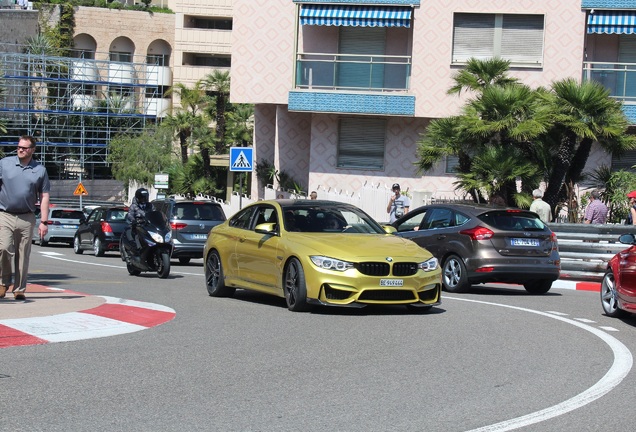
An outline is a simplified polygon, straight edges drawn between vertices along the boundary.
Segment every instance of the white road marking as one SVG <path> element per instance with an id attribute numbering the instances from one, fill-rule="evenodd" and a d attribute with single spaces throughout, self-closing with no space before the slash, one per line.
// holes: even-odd
<path id="1" fill-rule="evenodd" d="M 573 318 L 576 320 L 580 322 L 587 323 L 595 323 L 597 322 L 589 319 L 583 318 Z"/>
<path id="2" fill-rule="evenodd" d="M 594 385 L 576 396 L 558 404 L 523 416 L 468 431 L 474 432 L 509 431 L 547 420 L 564 414 L 586 405 L 600 398 L 620 384 L 630 371 L 633 365 L 633 356 L 627 347 L 615 338 L 607 333 L 589 325 L 550 313 L 514 306 L 484 301 L 450 297 L 445 296 L 444 300 L 456 300 L 502 307 L 540 315 L 564 322 L 576 326 L 593 334 L 605 342 L 610 348 L 614 355 L 614 360 L 612 365 L 604 376 Z"/>
<path id="3" fill-rule="evenodd" d="M 569 314 L 561 312 L 553 311 L 547 311 L 547 313 L 548 313 L 561 316 L 565 316 L 569 315 Z"/>
<path id="4" fill-rule="evenodd" d="M 615 328 L 607 326 L 600 326 L 600 328 L 606 331 L 618 332 L 619 330 Z"/>
<path id="5" fill-rule="evenodd" d="M 97 338 L 135 332 L 149 328 L 113 319 L 80 312 L 68 313 L 36 318 L 26 318 L 3 320 L 2 324 L 47 341 L 52 342 L 61 342 Z"/>
<path id="6" fill-rule="evenodd" d="M 176 313 L 174 309 L 163 305 L 152 303 L 145 302 L 126 299 L 107 296 L 97 296 L 106 300 L 106 304 L 117 304 L 134 307 L 147 309 L 157 311 L 172 313 Z"/>
<path id="7" fill-rule="evenodd" d="M 127 269 L 124 265 L 118 266 L 106 264 L 90 262 L 86 262 L 78 260 L 74 260 L 66 258 L 61 258 L 58 256 L 63 256 L 63 254 L 52 252 L 39 252 L 48 258 L 74 263 L 85 265 L 90 265 L 104 267 L 123 269 Z M 199 276 L 203 276 L 202 274 L 177 271 L 173 271 L 171 266 L 171 273 L 176 274 L 188 275 Z"/>

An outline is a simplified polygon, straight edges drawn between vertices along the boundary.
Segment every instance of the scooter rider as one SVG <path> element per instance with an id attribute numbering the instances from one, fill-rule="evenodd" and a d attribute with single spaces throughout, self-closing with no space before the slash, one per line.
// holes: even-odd
<path id="1" fill-rule="evenodd" d="M 136 220 L 145 218 L 145 213 L 153 210 L 153 205 L 149 201 L 149 191 L 144 188 L 137 189 L 126 217 L 126 221 L 130 226 L 126 229 L 126 234 L 130 243 L 134 240 L 138 250 L 142 247 L 137 239 L 136 230 L 131 226 Z"/>

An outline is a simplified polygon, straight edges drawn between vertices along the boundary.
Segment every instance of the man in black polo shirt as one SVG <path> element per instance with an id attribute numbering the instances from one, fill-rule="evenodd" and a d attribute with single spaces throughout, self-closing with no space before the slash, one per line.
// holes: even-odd
<path id="1" fill-rule="evenodd" d="M 41 214 L 41 222 L 38 230 L 41 237 L 45 235 L 48 230 L 49 199 L 50 185 L 48 175 L 44 166 L 33 160 L 36 144 L 35 138 L 25 135 L 20 137 L 17 149 L 17 156 L 9 156 L 0 160 L 0 298 L 4 297 L 11 283 L 12 271 L 12 259 L 15 265 L 15 277 L 13 281 L 13 292 L 15 300 L 26 300 L 25 296 L 31 243 L 36 220 L 35 214 L 36 204 L 39 198 Z"/>

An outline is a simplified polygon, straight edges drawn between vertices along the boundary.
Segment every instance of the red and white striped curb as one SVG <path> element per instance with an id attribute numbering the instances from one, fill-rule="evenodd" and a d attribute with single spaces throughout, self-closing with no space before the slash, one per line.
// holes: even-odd
<path id="1" fill-rule="evenodd" d="M 93 308 L 80 311 L 48 316 L 31 318 L 21 318 L 0 320 L 0 348 L 16 346 L 43 344 L 51 342 L 62 342 L 104 337 L 135 332 L 159 325 L 171 320 L 175 317 L 176 312 L 168 307 L 156 304 L 105 296 L 96 296 L 105 299 L 105 303 Z"/>
<path id="2" fill-rule="evenodd" d="M 568 289 L 572 290 L 591 291 L 600 292 L 601 283 L 597 282 L 584 282 L 568 280 L 559 279 L 554 281 L 551 288 Z"/>

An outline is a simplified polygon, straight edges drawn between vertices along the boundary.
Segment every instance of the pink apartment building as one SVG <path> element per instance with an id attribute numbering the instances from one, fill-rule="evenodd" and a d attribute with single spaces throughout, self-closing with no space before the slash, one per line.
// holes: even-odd
<path id="1" fill-rule="evenodd" d="M 431 119 L 457 114 L 464 101 L 455 95 L 446 95 L 454 74 L 470 56 L 487 58 L 496 55 L 512 60 L 511 74 L 534 88 L 567 77 L 582 78 L 587 12 L 581 8 L 581 0 L 520 1 L 516 0 L 479 1 L 475 0 L 424 1 L 416 0 L 314 1 L 294 0 L 234 0 L 231 102 L 255 104 L 254 152 L 256 161 L 267 160 L 299 181 L 308 191 L 320 188 L 356 191 L 366 183 L 383 184 L 401 183 L 403 190 L 428 191 L 436 195 L 454 195 L 453 160 L 441 161 L 432 171 L 420 173 L 414 165 L 417 140 Z M 609 163 L 610 157 L 596 148 L 590 158 L 595 163 Z M 250 192 L 253 198 L 263 197 L 263 187 L 254 176 Z"/>

